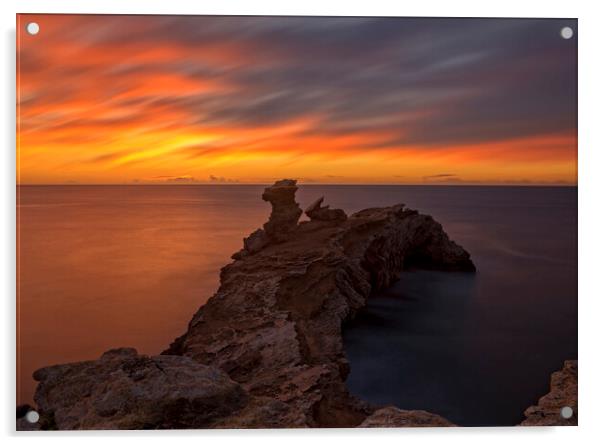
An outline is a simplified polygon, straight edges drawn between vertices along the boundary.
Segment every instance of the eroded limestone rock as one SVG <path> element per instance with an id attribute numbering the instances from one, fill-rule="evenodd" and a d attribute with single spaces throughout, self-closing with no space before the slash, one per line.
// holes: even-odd
<path id="1" fill-rule="evenodd" d="M 446 419 L 438 415 L 426 411 L 418 410 L 403 410 L 390 406 L 378 410 L 364 420 L 359 426 L 367 428 L 384 428 L 407 427 L 450 427 L 457 426 Z"/>
<path id="2" fill-rule="evenodd" d="M 283 179 L 266 188 L 262 196 L 263 200 L 269 202 L 272 206 L 272 211 L 268 221 L 264 225 L 264 230 L 268 238 L 275 242 L 285 241 L 290 233 L 295 230 L 302 211 L 295 199 L 295 194 L 298 188 L 296 185 L 296 180 Z"/>
<path id="3" fill-rule="evenodd" d="M 40 425 L 46 429 L 146 429 L 169 428 L 201 428 L 209 426 L 214 419 L 220 419 L 241 408 L 247 403 L 247 397 L 241 386 L 233 381 L 222 370 L 201 364 L 185 356 L 172 356 L 164 355 L 151 357 L 137 354 L 136 350 L 131 348 L 121 348 L 106 352 L 98 360 L 46 367 L 36 371 L 33 376 L 39 383 L 35 395 L 35 401 L 41 414 Z"/>
<path id="4" fill-rule="evenodd" d="M 390 286 L 407 267 L 417 266 L 445 270 L 474 271 L 474 266 L 467 252 L 448 238 L 440 225 L 431 217 L 399 206 L 363 210 L 336 224 L 303 223 L 291 228 L 298 212 L 288 220 L 290 237 L 279 243 L 270 243 L 253 255 L 240 258 L 222 269 L 220 289 L 194 316 L 186 333 L 175 341 L 165 353 L 186 355 L 199 362 L 218 367 L 226 372 L 252 396 L 274 398 L 287 406 L 287 419 L 295 419 L 296 425 L 338 427 L 358 426 L 375 408 L 351 396 L 344 385 L 350 368 L 344 354 L 341 331 L 343 322 L 350 319 L 365 303 L 370 293 Z M 281 197 L 285 194 L 289 208 L 294 207 L 293 184 L 286 182 L 286 192 L 273 192 L 282 184 L 265 189 L 270 200 L 275 193 Z M 248 418 L 255 418 L 252 410 L 247 412 Z M 322 206 L 319 201 L 313 210 Z"/>
<path id="5" fill-rule="evenodd" d="M 133 350 L 120 350 L 106 354 L 99 360 L 45 368 L 35 373 L 39 383 L 35 398 L 46 419 L 62 429 L 124 428 L 333 427 L 358 426 L 369 419 L 370 426 L 383 426 L 396 422 L 401 426 L 440 425 L 441 417 L 418 411 L 380 410 L 350 395 L 344 383 L 349 370 L 342 343 L 342 324 L 364 306 L 369 295 L 392 284 L 409 267 L 469 271 L 475 270 L 469 254 L 452 241 L 433 218 L 405 208 L 401 205 L 363 210 L 333 224 L 311 221 L 298 225 L 301 210 L 295 201 L 296 181 L 283 180 L 266 189 L 262 198 L 272 204 L 272 213 L 263 230 L 257 231 L 245 240 L 245 247 L 221 272 L 219 290 L 195 314 L 185 332 L 159 357 L 138 356 Z M 323 209 L 320 200 L 313 210 Z"/>
<path id="6" fill-rule="evenodd" d="M 577 360 L 566 360 L 561 370 L 553 373 L 551 377 L 550 388 L 550 392 L 539 399 L 538 404 L 530 407 L 524 412 L 526 419 L 520 424 L 524 426 L 541 426 L 578 425 L 578 383 L 577 378 L 578 368 L 578 364 Z M 561 409 L 569 406 L 572 410 L 572 416 L 566 419 L 561 416 Z"/>
<path id="7" fill-rule="evenodd" d="M 306 215 L 313 221 L 329 221 L 342 222 L 346 220 L 347 216 L 345 212 L 341 209 L 330 209 L 328 205 L 322 206 L 323 200 L 324 202 L 324 197 L 321 197 L 308 206 L 305 210 Z"/>

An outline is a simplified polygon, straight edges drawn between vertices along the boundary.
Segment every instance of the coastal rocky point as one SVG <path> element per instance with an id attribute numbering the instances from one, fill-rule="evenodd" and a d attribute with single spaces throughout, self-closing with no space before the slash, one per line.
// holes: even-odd
<path id="1" fill-rule="evenodd" d="M 366 303 L 371 294 L 388 287 L 408 268 L 424 268 L 451 271 L 476 271 L 469 253 L 452 241 L 433 218 L 399 204 L 391 207 L 366 209 L 347 216 L 343 210 L 323 206 L 324 198 L 320 197 L 304 211 L 309 220 L 298 222 L 303 212 L 295 200 L 296 180 L 282 180 L 265 189 L 262 198 L 272 205 L 269 221 L 243 240 L 243 248 L 232 256 L 234 261 L 221 269 L 219 290 L 193 316 L 185 333 L 174 341 L 161 355 L 148 357 L 128 347 L 110 350 L 97 360 L 46 367 L 35 372 L 34 377 L 39 383 L 34 397 L 40 417 L 39 427 L 48 429 L 235 428 L 453 426 L 451 422 L 435 414 L 392 407 L 374 406 L 351 395 L 344 384 L 350 369 L 343 347 L 342 328 Z M 525 423 L 551 405 L 542 398 L 541 407 L 528 410 Z"/>
<path id="2" fill-rule="evenodd" d="M 563 425 L 574 426 L 578 425 L 578 411 L 577 407 L 578 389 L 578 364 L 577 360 L 566 360 L 562 369 L 552 374 L 550 385 L 550 392 L 544 396 L 540 398 L 537 405 L 530 407 L 524 412 L 526 419 L 520 424 L 524 426 L 554 426 Z M 562 410 L 569 408 L 567 419 L 561 416 Z"/>

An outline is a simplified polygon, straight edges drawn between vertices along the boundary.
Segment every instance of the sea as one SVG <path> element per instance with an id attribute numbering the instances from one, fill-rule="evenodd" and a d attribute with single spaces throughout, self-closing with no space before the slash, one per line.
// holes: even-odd
<path id="1" fill-rule="evenodd" d="M 404 272 L 399 282 L 383 292 L 373 295 L 364 309 L 344 327 L 344 346 L 352 369 L 346 384 L 352 393 L 372 403 L 435 412 L 463 426 L 514 425 L 521 421 L 523 411 L 548 391 L 551 372 L 561 368 L 564 360 L 577 358 L 577 187 L 487 186 L 300 185 L 296 198 L 303 207 L 323 195 L 326 203 L 350 213 L 368 208 L 403 203 L 438 220 L 450 237 L 470 252 L 478 272 L 474 274 L 412 270 Z M 94 359 L 112 347 L 130 346 L 145 354 L 159 354 L 173 339 L 184 332 L 194 312 L 212 296 L 219 283 L 219 271 L 242 246 L 242 238 L 261 226 L 268 218 L 271 206 L 261 200 L 262 185 L 110 185 L 17 186 L 17 403 L 32 403 L 35 384 L 31 374 L 41 366 Z"/>

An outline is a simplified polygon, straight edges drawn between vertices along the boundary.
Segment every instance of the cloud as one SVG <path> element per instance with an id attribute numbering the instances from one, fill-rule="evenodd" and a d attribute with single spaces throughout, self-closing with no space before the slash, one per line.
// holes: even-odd
<path id="1" fill-rule="evenodd" d="M 174 183 L 179 183 L 192 184 L 201 182 L 192 176 L 188 175 L 178 176 L 161 175 L 153 178 L 151 182 L 155 182 L 157 181 L 161 182 Z M 133 180 L 136 181 L 138 180 Z"/>
<path id="2" fill-rule="evenodd" d="M 506 141 L 576 133 L 577 39 L 561 40 L 558 30 L 563 26 L 578 27 L 574 19 L 495 19 L 296 17 L 43 15 L 31 17 L 42 24 L 44 40 L 28 38 L 19 33 L 21 166 L 25 173 L 41 164 L 57 172 L 68 163 L 72 169 L 79 162 L 84 176 L 94 166 L 96 176 L 112 175 L 122 164 L 137 168 L 128 177 L 151 177 L 149 170 L 165 172 L 164 160 L 170 157 L 173 182 L 186 182 L 176 174 L 183 170 L 204 179 L 216 165 L 225 176 L 240 177 L 238 172 L 223 170 L 223 165 L 249 159 L 282 157 L 282 165 L 299 165 L 314 155 L 317 168 L 326 160 L 368 152 L 384 153 L 388 160 L 409 152 L 442 158 L 464 145 L 482 146 L 485 154 L 488 145 Z M 574 156 L 574 146 L 549 147 L 550 156 Z M 542 157 L 545 148 L 520 147 Z M 228 182 L 227 177 L 209 176 L 208 182 Z"/>
<path id="3" fill-rule="evenodd" d="M 229 183 L 238 183 L 239 181 L 235 179 L 227 178 L 219 176 L 210 175 L 209 178 L 209 182 L 214 183 L 218 183 L 222 184 Z"/>
<path id="4" fill-rule="evenodd" d="M 423 181 L 433 183 L 459 183 L 464 182 L 458 175 L 450 173 L 441 173 L 439 174 L 423 176 Z"/>
<path id="5" fill-rule="evenodd" d="M 442 173 L 440 174 L 431 175 L 427 176 L 424 176 L 424 179 L 432 179 L 445 178 L 454 177 L 458 176 L 456 174 L 446 173 Z"/>

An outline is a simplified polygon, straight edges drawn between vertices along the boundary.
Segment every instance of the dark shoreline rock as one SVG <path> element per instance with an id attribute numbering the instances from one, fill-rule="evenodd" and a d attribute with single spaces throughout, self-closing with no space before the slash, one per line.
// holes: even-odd
<path id="1" fill-rule="evenodd" d="M 578 381 L 577 377 L 578 373 L 578 360 L 566 360 L 562 369 L 553 373 L 551 377 L 550 386 L 550 392 L 540 398 L 537 405 L 529 407 L 524 413 L 526 418 L 520 425 L 523 426 L 578 426 Z M 566 419 L 561 416 L 561 409 L 568 406 L 572 411 L 572 416 Z"/>
<path id="2" fill-rule="evenodd" d="M 175 340 L 161 357 L 144 357 L 125 349 L 95 361 L 55 366 L 36 371 L 36 379 L 40 381 L 35 398 L 43 419 L 52 419 L 56 428 L 238 428 L 393 426 L 436 426 L 448 421 L 430 413 L 375 407 L 351 395 L 344 384 L 350 367 L 344 353 L 341 332 L 343 323 L 353 318 L 371 294 L 391 285 L 405 269 L 414 267 L 459 271 L 476 271 L 467 251 L 452 241 L 433 218 L 400 205 L 362 210 L 348 217 L 342 211 L 322 207 L 320 199 L 309 210 L 311 221 L 297 223 L 302 212 L 295 200 L 296 181 L 283 180 L 266 189 L 262 198 L 273 205 L 268 223 L 244 240 L 244 249 L 232 256 L 236 260 L 221 270 L 219 290 L 193 316 L 186 333 Z M 220 413 L 194 421 L 192 413 L 206 409 L 205 384 L 222 398 L 234 393 Z M 170 388 L 173 383 L 177 401 L 184 400 L 184 417 L 174 419 L 164 395 L 155 386 Z M 131 361 L 141 364 L 140 377 L 127 374 L 123 367 Z M 187 377 L 182 382 L 167 379 L 158 367 L 164 368 L 168 374 L 181 373 Z M 107 399 L 114 390 L 118 404 Z M 114 405 L 111 409 L 101 409 L 105 402 Z"/>
<path id="3" fill-rule="evenodd" d="M 377 410 L 363 421 L 359 426 L 362 428 L 387 428 L 410 427 L 450 427 L 457 426 L 441 416 L 422 410 L 402 410 L 393 406 L 389 406 Z"/>
<path id="4" fill-rule="evenodd" d="M 211 425 L 212 421 L 225 417 L 246 405 L 248 397 L 241 387 L 220 370 L 195 362 L 188 357 L 163 355 L 152 357 L 140 355 L 132 348 L 120 348 L 105 352 L 98 360 L 46 367 L 36 371 L 33 376 L 39 383 L 34 399 L 42 416 L 39 424 L 46 429 L 70 430 L 75 429 L 112 429 L 203 428 Z"/>

